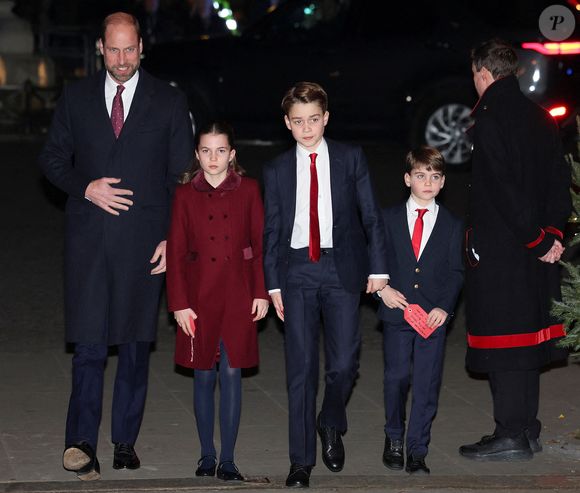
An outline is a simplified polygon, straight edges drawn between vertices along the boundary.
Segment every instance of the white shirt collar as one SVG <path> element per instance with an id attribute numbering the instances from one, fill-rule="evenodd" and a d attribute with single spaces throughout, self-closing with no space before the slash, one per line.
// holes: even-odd
<path id="1" fill-rule="evenodd" d="M 120 84 L 113 79 L 108 71 L 106 71 L 105 90 L 111 92 L 116 93 L 117 87 Z M 136 88 L 139 78 L 139 70 L 138 69 L 136 73 L 129 80 L 122 84 L 126 88 L 124 89 L 132 91 Z"/>
<path id="2" fill-rule="evenodd" d="M 305 148 L 298 143 L 296 144 L 297 152 L 298 156 L 304 159 L 309 159 L 310 154 L 315 153 L 319 155 L 324 152 L 327 152 L 327 144 L 324 138 L 322 139 L 316 149 L 317 150 L 309 150 Z"/>
<path id="3" fill-rule="evenodd" d="M 406 205 L 408 214 L 412 214 L 417 215 L 416 209 L 428 209 L 431 214 L 434 214 L 436 207 L 436 202 L 433 198 L 430 203 L 426 206 L 422 206 L 416 203 L 410 195 Z"/>

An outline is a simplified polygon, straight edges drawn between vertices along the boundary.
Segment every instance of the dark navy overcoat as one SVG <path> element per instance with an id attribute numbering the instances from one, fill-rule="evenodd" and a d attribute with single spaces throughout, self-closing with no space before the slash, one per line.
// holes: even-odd
<path id="1" fill-rule="evenodd" d="M 149 261 L 156 247 L 166 236 L 171 195 L 179 176 L 191 163 L 193 150 L 192 129 L 184 95 L 168 84 L 154 78 L 141 69 L 135 94 L 119 139 L 115 138 L 105 103 L 104 88 L 105 71 L 65 87 L 57 107 L 47 141 L 39 158 L 40 165 L 49 180 L 68 194 L 65 215 L 65 294 L 66 338 L 68 342 L 118 344 L 137 341 L 151 341 L 155 340 L 159 299 L 164 275 L 150 275 L 152 267 Z M 84 192 L 91 181 L 103 177 L 121 178 L 121 182 L 115 186 L 132 190 L 134 204 L 127 212 L 121 211 L 119 217 L 109 214 L 84 198 Z"/>

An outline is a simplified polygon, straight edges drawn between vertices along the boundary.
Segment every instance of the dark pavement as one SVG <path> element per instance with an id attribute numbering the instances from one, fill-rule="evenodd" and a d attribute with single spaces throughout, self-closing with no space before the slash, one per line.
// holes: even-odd
<path id="1" fill-rule="evenodd" d="M 62 270 L 63 230 L 62 196 L 44 182 L 35 163 L 41 141 L 0 139 L 0 168 L 2 174 L 0 277 L 0 492 L 25 491 L 209 491 L 227 489 L 266 491 L 282 488 L 289 467 L 287 452 L 287 409 L 281 328 L 271 312 L 260 331 L 261 364 L 258 371 L 244 379 L 242 419 L 235 459 L 249 481 L 234 487 L 212 479 L 192 478 L 199 451 L 192 406 L 192 379 L 176 372 L 173 363 L 174 327 L 163 302 L 159 318 L 159 339 L 152 357 L 149 392 L 144 422 L 137 447 L 143 466 L 137 471 L 114 471 L 111 466 L 113 448 L 109 439 L 111 394 L 116 358 L 111 356 L 106 374 L 104 409 L 98 454 L 102 467 L 102 481 L 84 485 L 62 467 L 63 432 L 70 385 L 70 355 L 64 343 Z M 544 451 L 527 463 L 476 463 L 461 458 L 456 451 L 460 444 L 476 441 L 493 429 L 491 402 L 487 380 L 470 376 L 464 370 L 465 332 L 462 303 L 447 338 L 445 368 L 438 415 L 433 426 L 433 435 L 427 462 L 433 472 L 430 477 L 416 478 L 386 470 L 380 461 L 383 447 L 382 336 L 371 301 L 364 298 L 361 313 L 363 340 L 360 375 L 349 405 L 349 431 L 344 439 L 348 460 L 342 473 L 330 474 L 320 460 L 311 477 L 312 491 L 427 491 L 431 492 L 508 491 L 580 491 L 580 367 L 577 361 L 545 372 L 542 377 L 540 417 L 543 422 Z M 382 206 L 404 199 L 406 192 L 402 183 L 404 149 L 394 144 L 364 143 Z M 448 173 L 443 202 L 459 215 L 463 213 L 466 196 L 468 172 Z M 252 176 L 259 176 L 260 165 L 284 147 L 245 145 L 238 146 L 239 160 Z"/>

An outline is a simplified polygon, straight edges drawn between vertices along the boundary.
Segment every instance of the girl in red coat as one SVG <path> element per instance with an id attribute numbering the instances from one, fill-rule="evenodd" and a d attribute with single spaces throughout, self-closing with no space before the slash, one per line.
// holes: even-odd
<path id="1" fill-rule="evenodd" d="M 179 327 L 176 338 L 175 361 L 178 365 L 194 369 L 194 408 L 201 448 L 196 476 L 215 476 L 224 480 L 244 480 L 234 462 L 234 448 L 239 425 L 241 404 L 241 368 L 258 366 L 258 354 L 256 321 L 264 317 L 268 309 L 268 295 L 265 289 L 262 262 L 263 209 L 258 182 L 242 176 L 243 170 L 237 165 L 231 126 L 224 123 L 213 123 L 200 130 L 195 151 L 195 164 L 175 191 L 170 229 L 167 244 L 167 286 L 169 309 L 173 312 Z M 220 384 L 220 424 L 221 446 L 219 466 L 213 441 L 214 417 L 214 391 L 218 372 Z"/>

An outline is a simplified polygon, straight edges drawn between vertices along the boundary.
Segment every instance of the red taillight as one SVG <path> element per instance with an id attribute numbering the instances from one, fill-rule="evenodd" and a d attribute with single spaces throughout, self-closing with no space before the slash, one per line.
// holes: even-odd
<path id="1" fill-rule="evenodd" d="M 560 105 L 559 106 L 555 106 L 551 108 L 548 110 L 552 117 L 556 118 L 560 118 L 566 115 L 568 111 L 566 106 Z"/>
<path id="2" fill-rule="evenodd" d="M 580 42 L 576 41 L 571 42 L 556 42 L 538 43 L 536 42 L 522 43 L 522 48 L 533 50 L 545 55 L 575 55 L 580 54 Z"/>

